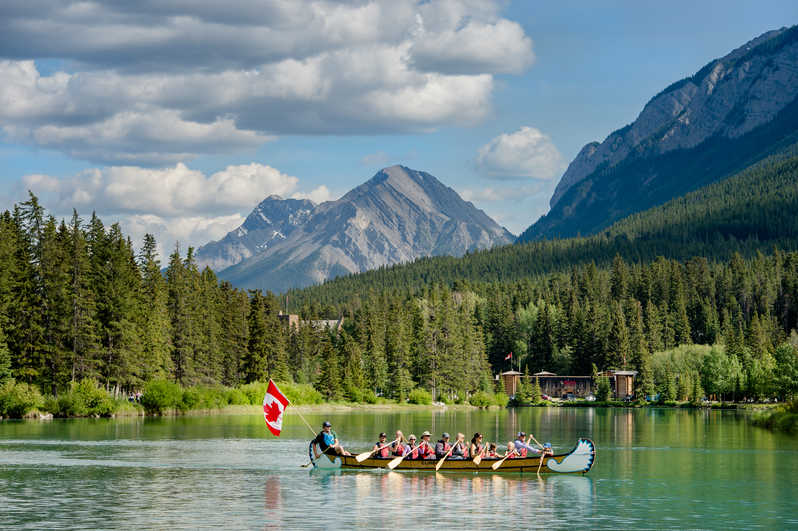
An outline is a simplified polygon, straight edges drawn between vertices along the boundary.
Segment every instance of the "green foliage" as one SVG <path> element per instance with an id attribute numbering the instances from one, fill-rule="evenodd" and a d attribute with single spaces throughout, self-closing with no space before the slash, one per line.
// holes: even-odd
<path id="1" fill-rule="evenodd" d="M 153 380 L 146 385 L 142 394 L 141 403 L 145 410 L 149 414 L 162 414 L 170 410 L 176 409 L 181 405 L 183 398 L 183 391 L 179 384 L 165 380 Z"/>
<path id="2" fill-rule="evenodd" d="M 409 393 L 408 398 L 409 403 L 413 404 L 428 405 L 432 403 L 432 396 L 429 392 L 418 388 L 413 390 Z"/>
<path id="3" fill-rule="evenodd" d="M 534 383 L 532 386 L 530 396 L 530 401 L 533 405 L 542 402 L 542 394 L 538 377 L 534 377 Z"/>
<path id="4" fill-rule="evenodd" d="M 605 402 L 609 400 L 611 392 L 611 387 L 608 376 L 599 376 L 598 378 L 596 391 L 595 395 L 598 402 Z"/>
<path id="5" fill-rule="evenodd" d="M 494 404 L 495 400 L 493 395 L 482 391 L 478 391 L 471 395 L 469 399 L 469 403 L 473 406 L 483 408 L 488 407 Z"/>
<path id="6" fill-rule="evenodd" d="M 493 395 L 493 403 L 498 406 L 502 408 L 507 407 L 509 401 L 509 397 L 503 392 L 498 392 Z"/>
<path id="7" fill-rule="evenodd" d="M 72 384 L 69 391 L 61 394 L 56 398 L 48 399 L 45 409 L 57 417 L 75 417 L 98 416 L 105 417 L 113 415 L 118 408 L 118 404 L 108 392 L 93 379 L 85 378 L 79 382 Z"/>
<path id="8" fill-rule="evenodd" d="M 0 417 L 21 418 L 33 410 L 40 408 L 44 405 L 44 400 L 40 392 L 35 387 L 23 382 L 17 382 L 12 379 L 8 379 L 0 387 Z"/>
<path id="9" fill-rule="evenodd" d="M 788 433 L 798 433 L 798 400 L 793 400 L 780 407 L 765 413 L 761 413 L 753 418 L 752 421 L 755 425 L 773 430 L 782 431 Z"/>

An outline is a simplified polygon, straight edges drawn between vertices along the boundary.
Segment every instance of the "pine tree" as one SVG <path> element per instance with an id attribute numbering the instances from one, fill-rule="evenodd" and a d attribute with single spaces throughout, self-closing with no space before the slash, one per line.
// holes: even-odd
<path id="1" fill-rule="evenodd" d="M 612 326 L 609 338 L 609 343 L 612 353 L 608 361 L 608 366 L 620 369 L 626 369 L 631 359 L 631 354 L 630 337 L 623 310 L 620 303 L 615 303 L 614 308 Z"/>
<path id="2" fill-rule="evenodd" d="M 246 383 L 258 381 L 265 381 L 268 373 L 268 362 L 266 358 L 268 354 L 266 321 L 264 311 L 264 298 L 259 290 L 251 290 L 250 295 L 250 306 L 248 322 L 249 338 L 247 351 L 242 360 L 242 372 Z"/>
<path id="3" fill-rule="evenodd" d="M 151 234 L 145 234 L 142 248 L 139 258 L 139 266 L 141 274 L 140 308 L 141 306 L 140 326 L 143 332 L 142 337 L 142 359 L 143 371 L 140 378 L 144 381 L 167 377 L 172 374 L 173 367 L 171 353 L 171 325 L 169 316 L 167 284 L 160 270 L 160 262 L 157 257 L 157 247 L 155 239 Z"/>
<path id="4" fill-rule="evenodd" d="M 535 377 L 533 386 L 532 387 L 530 397 L 530 402 L 533 404 L 539 404 L 542 400 L 542 393 L 540 385 L 539 378 Z"/>
<path id="5" fill-rule="evenodd" d="M 316 387 L 324 396 L 328 400 L 337 400 L 343 397 L 343 393 L 340 375 L 339 359 L 335 348 L 333 348 L 332 341 L 329 333 L 323 331 L 320 343 L 321 371 L 316 382 Z"/>
<path id="6" fill-rule="evenodd" d="M 1 325 L 0 328 L 0 385 L 1 385 L 12 376 L 11 365 L 11 354 L 7 344 L 5 335 Z"/>

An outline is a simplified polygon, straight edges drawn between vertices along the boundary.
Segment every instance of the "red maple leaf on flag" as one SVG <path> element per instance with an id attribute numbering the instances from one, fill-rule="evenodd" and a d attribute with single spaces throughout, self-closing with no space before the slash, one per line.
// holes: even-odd
<path id="1" fill-rule="evenodd" d="M 268 422 L 275 423 L 278 419 L 282 411 L 275 400 L 268 405 L 263 406 L 265 418 Z"/>
<path id="2" fill-rule="evenodd" d="M 269 430 L 274 436 L 279 436 L 282 429 L 282 415 L 285 409 L 289 405 L 289 401 L 277 387 L 271 379 L 268 386 L 263 402 L 264 419 Z"/>

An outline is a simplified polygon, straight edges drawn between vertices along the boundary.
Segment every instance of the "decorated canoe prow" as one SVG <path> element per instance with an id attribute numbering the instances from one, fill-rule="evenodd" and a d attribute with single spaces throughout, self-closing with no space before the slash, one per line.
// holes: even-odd
<path id="1" fill-rule="evenodd" d="M 504 460 L 497 472 L 521 472 L 560 473 L 587 473 L 595 463 L 596 453 L 594 442 L 588 439 L 579 439 L 576 446 L 570 452 L 558 455 L 520 457 Z M 323 454 L 317 458 L 313 458 L 312 445 L 308 449 L 314 468 L 331 470 L 342 469 L 375 469 L 386 468 L 391 459 L 379 458 L 370 458 L 358 463 L 354 456 L 327 455 Z M 440 467 L 440 471 L 476 471 L 494 472 L 492 466 L 500 459 L 484 457 L 478 465 L 469 459 L 463 460 L 446 459 Z M 414 460 L 404 459 L 394 470 L 422 470 L 435 471 L 438 460 Z"/>

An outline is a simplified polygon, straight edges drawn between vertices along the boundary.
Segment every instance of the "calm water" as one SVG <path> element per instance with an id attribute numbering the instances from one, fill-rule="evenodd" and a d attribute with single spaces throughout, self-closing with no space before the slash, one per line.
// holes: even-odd
<path id="1" fill-rule="evenodd" d="M 372 445 L 378 431 L 433 432 L 484 432 L 487 440 L 508 440 L 517 429 L 532 430 L 540 442 L 551 441 L 557 450 L 569 450 L 580 436 L 592 438 L 598 447 L 598 461 L 588 476 L 543 476 L 512 474 L 441 474 L 379 471 L 318 473 L 299 467 L 306 461 L 309 430 L 289 408 L 283 435 L 278 440 L 268 435 L 260 415 L 148 419 L 0 422 L 0 528 L 117 528 L 133 529 L 209 527 L 279 529 L 313 528 L 346 529 L 479 529 L 483 528 L 626 529 L 798 529 L 798 439 L 748 426 L 743 413 L 699 411 L 538 408 L 508 411 L 380 413 L 368 412 L 305 415 L 314 426 L 329 417 L 347 447 L 357 451 Z"/>

